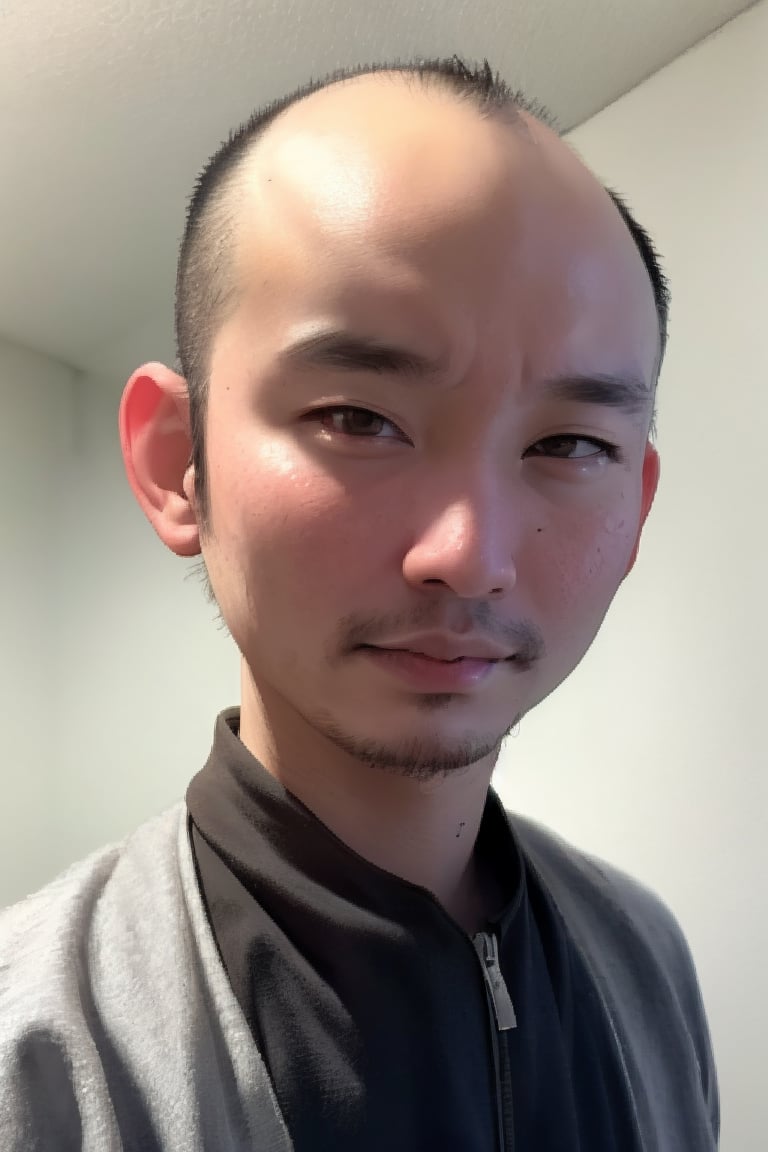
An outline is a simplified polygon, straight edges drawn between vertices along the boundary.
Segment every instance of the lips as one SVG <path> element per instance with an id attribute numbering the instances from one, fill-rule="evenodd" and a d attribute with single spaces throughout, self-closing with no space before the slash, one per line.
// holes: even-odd
<path id="1" fill-rule="evenodd" d="M 471 659 L 487 659 L 467 656 L 459 656 L 446 660 L 436 657 L 424 652 L 412 649 L 405 649 L 402 651 L 407 651 L 415 655 L 419 655 L 427 659 L 434 660 L 435 662 L 448 663 L 457 663 Z"/>
<path id="2" fill-rule="evenodd" d="M 391 644 L 374 646 L 380 651 L 402 651 L 429 658 L 435 661 L 450 663 L 466 660 L 475 660 L 491 662 L 498 662 L 510 659 L 514 659 L 514 655 L 504 651 L 486 641 L 452 637 L 429 636 L 429 637 L 410 638 Z"/>
<path id="3" fill-rule="evenodd" d="M 472 656 L 468 654 L 453 657 L 448 659 L 436 656 L 423 650 L 408 648 L 387 648 L 382 651 L 400 651 L 405 652 L 431 660 L 437 663 L 441 663 L 454 664 L 469 660 L 492 662 L 497 662 L 496 658 Z"/>
<path id="4" fill-rule="evenodd" d="M 489 677 L 493 675 L 500 660 L 461 655 L 449 660 L 434 657 L 405 647 L 391 648 L 365 646 L 361 650 L 364 655 L 386 672 L 417 691 L 437 693 L 465 693 L 475 690 Z"/>

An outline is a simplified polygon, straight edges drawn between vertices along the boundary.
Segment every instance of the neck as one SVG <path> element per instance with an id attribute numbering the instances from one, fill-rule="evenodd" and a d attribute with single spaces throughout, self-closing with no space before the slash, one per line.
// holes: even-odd
<path id="1" fill-rule="evenodd" d="M 283 702 L 270 700 L 268 712 L 249 675 L 244 670 L 239 736 L 244 745 L 277 780 L 353 851 L 376 866 L 432 892 L 445 909 L 471 935 L 493 911 L 493 895 L 486 878 L 482 877 L 473 853 L 496 757 L 487 758 L 463 769 L 425 781 L 356 760 L 308 724 Z"/>

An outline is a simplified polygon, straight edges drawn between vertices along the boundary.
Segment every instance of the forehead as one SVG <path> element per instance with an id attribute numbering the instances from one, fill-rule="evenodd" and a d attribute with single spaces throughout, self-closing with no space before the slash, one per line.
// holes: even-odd
<path id="1" fill-rule="evenodd" d="M 607 194 L 566 145 L 547 129 L 525 118 L 513 126 L 499 119 L 482 119 L 474 109 L 439 94 L 417 94 L 397 82 L 360 83 L 322 91 L 292 110 L 264 138 L 243 172 L 236 274 L 247 309 L 269 321 L 271 330 L 320 318 L 369 326 L 398 312 L 425 337 L 494 349 L 508 336 L 521 356 L 537 361 L 557 355 L 596 355 L 628 361 L 621 366 L 652 379 L 658 354 L 658 328 L 650 280 L 632 238 Z"/>

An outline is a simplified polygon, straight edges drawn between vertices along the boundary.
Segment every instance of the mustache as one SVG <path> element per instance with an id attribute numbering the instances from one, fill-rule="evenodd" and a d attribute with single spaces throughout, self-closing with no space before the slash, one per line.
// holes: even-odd
<path id="1" fill-rule="evenodd" d="M 516 653 L 518 664 L 525 668 L 545 655 L 544 637 L 535 622 L 525 617 L 505 622 L 497 620 L 491 605 L 483 602 L 470 609 L 465 605 L 450 612 L 429 603 L 407 612 L 373 615 L 351 614 L 341 619 L 338 630 L 342 651 L 349 652 L 363 645 L 384 645 L 395 636 L 435 631 L 459 636 L 471 634 L 476 639 L 483 638 Z"/>

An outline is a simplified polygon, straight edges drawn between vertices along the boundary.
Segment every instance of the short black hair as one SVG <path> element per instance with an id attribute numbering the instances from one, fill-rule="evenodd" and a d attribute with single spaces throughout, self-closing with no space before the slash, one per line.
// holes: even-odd
<path id="1" fill-rule="evenodd" d="M 448 58 L 369 64 L 340 69 L 307 83 L 252 114 L 217 150 L 200 174 L 190 197 L 177 268 L 175 306 L 175 330 L 178 361 L 189 390 L 192 449 L 199 523 L 203 535 L 210 529 L 205 437 L 210 351 L 214 334 L 222 322 L 233 297 L 232 244 L 237 225 L 238 203 L 232 191 L 241 167 L 270 125 L 293 104 L 332 84 L 375 73 L 394 73 L 426 89 L 436 88 L 470 104 L 482 117 L 498 116 L 513 124 L 524 111 L 557 132 L 555 119 L 543 105 L 509 86 L 485 59 L 481 65 L 471 65 L 455 55 Z M 648 234 L 633 218 L 621 196 L 607 189 L 638 247 L 651 279 L 659 322 L 662 359 L 667 341 L 669 290 L 656 251 Z"/>

